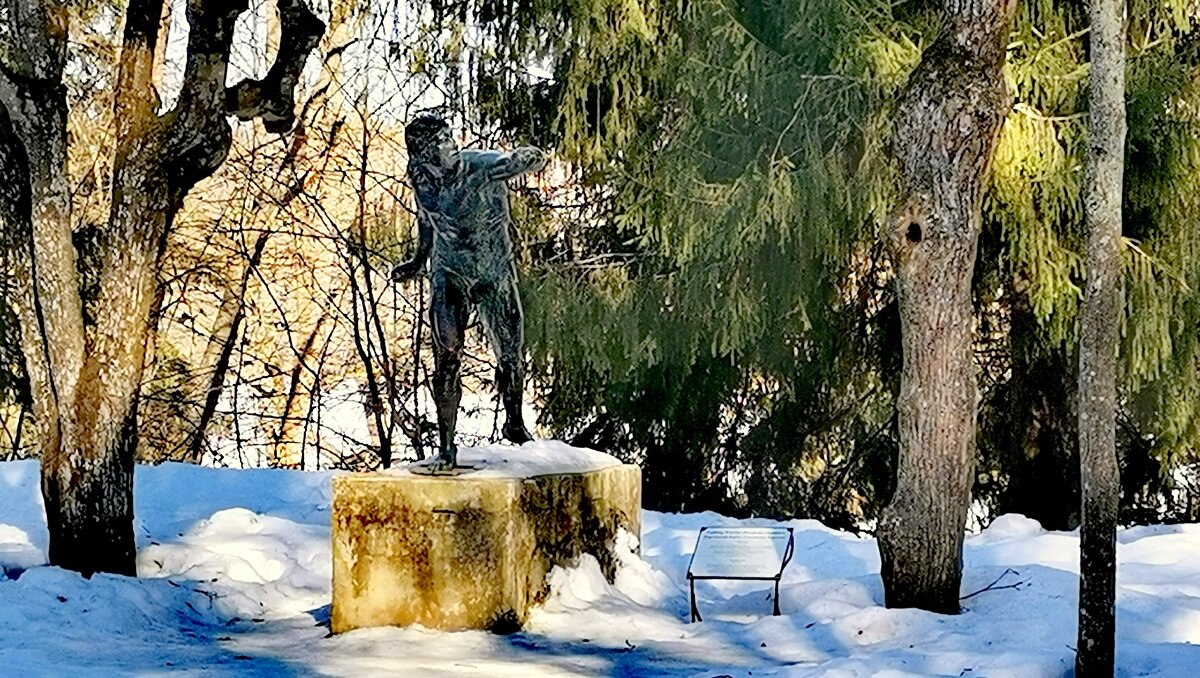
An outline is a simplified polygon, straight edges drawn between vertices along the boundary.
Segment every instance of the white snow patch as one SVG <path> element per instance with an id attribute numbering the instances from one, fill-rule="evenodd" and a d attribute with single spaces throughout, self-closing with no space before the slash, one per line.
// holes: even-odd
<path id="1" fill-rule="evenodd" d="M 555 566 L 547 576 L 551 591 L 545 606 L 547 612 L 557 612 L 587 609 L 594 603 L 612 592 L 596 558 L 589 554 L 584 554 L 575 566 L 567 568 Z"/>
<path id="2" fill-rule="evenodd" d="M 639 540 L 637 536 L 621 528 L 618 534 L 613 553 L 618 566 L 614 579 L 614 588 L 634 603 L 646 607 L 656 607 L 664 605 L 669 600 L 678 595 L 679 590 L 667 574 L 656 569 L 649 563 L 638 555 Z"/>
<path id="3" fill-rule="evenodd" d="M 140 580 L 99 574 L 89 579 L 43 565 L 46 540 L 36 462 L 0 463 L 0 560 L 9 574 L 0 583 L 0 674 L 27 676 L 142 676 L 187 671 L 204 675 L 309 676 L 772 676 L 1061 676 L 1070 672 L 1074 660 L 1078 535 L 1046 531 L 1018 515 L 1005 517 L 965 542 L 963 595 L 994 586 L 963 601 L 963 614 L 952 616 L 885 608 L 875 541 L 830 529 L 814 521 L 736 520 L 712 513 L 679 515 L 644 512 L 642 535 L 622 534 L 612 555 L 619 565 L 612 585 L 590 555 L 551 574 L 552 593 L 520 633 L 502 637 L 481 632 L 441 633 L 417 627 L 365 629 L 329 637 L 329 473 L 218 470 L 173 464 L 136 469 L 136 508 Z M 1122 529 L 1118 549 L 1118 673 L 1123 676 L 1187 676 L 1200 664 L 1200 526 L 1186 525 Z M 796 553 L 780 584 L 781 617 L 771 617 L 773 586 L 768 582 L 698 581 L 696 591 L 704 622 L 689 624 L 687 564 L 701 525 L 786 525 L 795 529 Z M 548 457 L 559 448 L 546 444 L 494 450 L 490 454 Z"/>
<path id="4" fill-rule="evenodd" d="M 460 467 L 471 467 L 462 474 L 473 477 L 504 478 L 524 478 L 546 475 L 587 472 L 620 465 L 620 460 L 607 454 L 590 449 L 574 447 L 555 440 L 537 440 L 518 446 L 502 444 L 463 448 L 458 451 L 457 461 Z M 408 476 L 413 475 L 412 468 L 422 466 L 422 461 L 381 471 L 385 474 Z"/>
<path id="5" fill-rule="evenodd" d="M 327 527 L 301 524 L 279 517 L 258 514 L 242 508 L 221 510 L 192 526 L 177 540 L 165 544 L 153 543 L 139 552 L 138 571 L 141 577 L 181 577 L 210 584 L 212 609 L 226 618 L 281 618 L 303 613 L 327 604 L 331 567 Z"/>
<path id="6" fill-rule="evenodd" d="M 23 530 L 12 525 L 0 524 L 0 577 L 8 576 L 10 571 L 14 576 L 29 568 L 46 563 L 46 557 L 42 550 L 32 544 L 28 534 Z"/>
<path id="7" fill-rule="evenodd" d="M 990 525 L 980 535 L 972 535 L 975 544 L 993 544 L 1001 542 L 1035 537 L 1045 532 L 1040 523 L 1019 514 L 1004 514 L 994 519 Z"/>

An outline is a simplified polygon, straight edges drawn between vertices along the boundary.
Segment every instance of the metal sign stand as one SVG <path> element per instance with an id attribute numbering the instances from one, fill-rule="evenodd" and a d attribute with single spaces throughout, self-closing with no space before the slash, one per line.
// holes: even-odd
<path id="1" fill-rule="evenodd" d="M 794 527 L 782 528 L 788 531 L 788 539 L 784 555 L 778 572 L 771 577 L 745 576 L 692 575 L 692 568 L 703 534 L 709 527 L 701 527 L 688 569 L 687 576 L 689 581 L 691 622 L 703 621 L 697 606 L 695 587 L 696 580 L 741 580 L 774 581 L 773 616 L 780 616 L 779 595 L 780 580 L 783 572 L 793 555 L 794 551 Z"/>

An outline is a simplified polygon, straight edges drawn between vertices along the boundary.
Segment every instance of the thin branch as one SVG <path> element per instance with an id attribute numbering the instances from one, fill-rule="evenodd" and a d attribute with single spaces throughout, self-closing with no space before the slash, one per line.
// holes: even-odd
<path id="1" fill-rule="evenodd" d="M 996 585 L 1006 576 L 1010 574 L 1019 576 L 1019 572 L 1007 567 L 1006 570 L 988 585 L 981 589 L 966 595 L 960 597 L 960 601 L 966 600 L 982 593 L 989 591 L 994 591 L 1008 589 L 1018 589 L 1028 581 L 1027 579 L 1015 582 L 1015 583 L 998 586 Z"/>

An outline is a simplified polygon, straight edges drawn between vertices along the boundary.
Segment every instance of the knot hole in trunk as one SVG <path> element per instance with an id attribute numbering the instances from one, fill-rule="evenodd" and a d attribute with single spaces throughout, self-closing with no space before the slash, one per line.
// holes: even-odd
<path id="1" fill-rule="evenodd" d="M 914 221 L 909 223 L 905 231 L 905 237 L 909 244 L 915 245 L 921 242 L 923 238 L 923 231 L 920 223 Z"/>

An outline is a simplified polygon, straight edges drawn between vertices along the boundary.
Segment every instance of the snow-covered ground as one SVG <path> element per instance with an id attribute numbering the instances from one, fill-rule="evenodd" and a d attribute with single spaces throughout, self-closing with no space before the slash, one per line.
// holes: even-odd
<path id="1" fill-rule="evenodd" d="M 1073 665 L 1078 540 L 1076 534 L 1044 532 L 1032 521 L 1008 515 L 966 541 L 964 595 L 996 583 L 996 588 L 964 599 L 965 613 L 954 617 L 884 608 L 874 541 L 833 530 L 812 521 L 794 521 L 797 552 L 783 579 L 780 617 L 772 617 L 767 583 L 701 583 L 697 589 L 706 622 L 689 624 L 685 570 L 699 526 L 737 524 L 717 514 L 645 514 L 640 558 L 627 550 L 615 585 L 606 584 L 594 560 L 552 573 L 553 593 L 522 633 L 502 637 L 480 632 L 438 633 L 418 628 L 379 628 L 329 637 L 329 474 L 278 470 L 224 470 L 172 464 L 137 468 L 136 503 L 140 579 L 98 575 L 90 580 L 44 565 L 46 540 L 35 461 L 0 463 L 0 663 L 0 676 L 152 676 L 183 670 L 204 675 L 595 676 L 810 676 L 1063 676 Z M 1119 534 L 1119 661 L 1121 675 L 1195 676 L 1200 666 L 1200 525 L 1127 528 Z"/>

